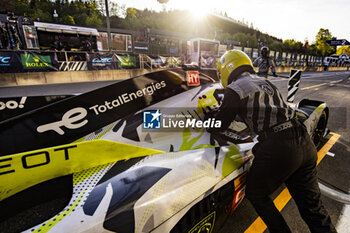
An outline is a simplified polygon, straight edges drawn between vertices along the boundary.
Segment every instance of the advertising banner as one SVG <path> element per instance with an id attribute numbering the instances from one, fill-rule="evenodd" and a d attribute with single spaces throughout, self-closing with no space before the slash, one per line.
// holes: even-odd
<path id="1" fill-rule="evenodd" d="M 13 73 L 20 72 L 22 71 L 22 67 L 20 59 L 18 55 L 14 52 L 0 52 L 0 73 Z"/>
<path id="2" fill-rule="evenodd" d="M 0 52 L 0 73 L 12 73 L 29 72 L 52 71 L 58 71 L 58 64 L 56 54 L 54 53 L 36 54 L 38 53 L 26 52 L 15 51 L 11 52 Z"/>
<path id="3" fill-rule="evenodd" d="M 158 56 L 160 57 L 152 56 L 149 58 L 151 59 L 151 63 L 152 67 L 160 68 L 162 67 L 166 67 L 166 63 L 167 59 L 166 57 Z"/>
<path id="4" fill-rule="evenodd" d="M 52 67 L 51 57 L 46 55 L 46 56 L 28 53 L 23 53 L 25 54 L 20 54 L 21 59 L 23 68 L 25 70 L 34 70 L 38 69 L 39 70 L 43 70 L 50 69 L 51 65 Z"/>
<path id="5" fill-rule="evenodd" d="M 179 67 L 181 66 L 183 62 L 180 57 L 168 57 L 166 63 L 167 63 L 167 67 L 173 68 L 174 67 Z"/>
<path id="6" fill-rule="evenodd" d="M 90 53 L 92 54 L 87 54 L 88 68 L 88 70 L 114 70 L 118 69 L 118 59 L 116 55 L 112 54 Z"/>
<path id="7" fill-rule="evenodd" d="M 170 68 L 181 67 L 181 66 L 184 62 L 182 57 L 172 57 L 154 56 L 147 56 L 147 61 L 149 64 L 150 65 L 155 68 Z"/>
<path id="8" fill-rule="evenodd" d="M 121 69 L 125 69 L 136 68 L 138 67 L 137 62 L 136 56 L 120 55 L 116 55 L 116 56 L 118 60 L 118 68 Z"/>

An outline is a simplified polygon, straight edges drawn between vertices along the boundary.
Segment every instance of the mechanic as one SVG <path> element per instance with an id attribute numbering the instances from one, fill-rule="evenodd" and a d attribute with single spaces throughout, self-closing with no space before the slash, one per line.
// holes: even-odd
<path id="1" fill-rule="evenodd" d="M 265 46 L 264 45 L 261 49 L 261 55 L 253 62 L 253 66 L 258 67 L 258 73 L 257 73 L 259 76 L 267 78 L 268 74 L 269 68 L 271 68 L 272 73 L 276 78 L 275 66 L 274 61 L 269 56 L 269 48 Z"/>
<path id="2" fill-rule="evenodd" d="M 215 118 L 222 121 L 222 128 L 208 130 L 215 136 L 227 128 L 237 115 L 246 123 L 253 135 L 258 135 L 258 142 L 253 148 L 254 160 L 247 177 L 246 196 L 267 226 L 271 233 L 278 233 L 291 232 L 284 219 L 269 196 L 284 182 L 296 203 L 302 217 L 307 224 L 311 232 L 336 232 L 331 220 L 320 199 L 320 191 L 318 186 L 316 166 L 317 158 L 317 151 L 304 125 L 297 120 L 295 111 L 286 104 L 277 88 L 269 81 L 255 74 L 250 58 L 243 52 L 238 50 L 230 50 L 223 55 L 218 63 L 218 73 L 222 84 L 225 89 L 223 102 Z"/>

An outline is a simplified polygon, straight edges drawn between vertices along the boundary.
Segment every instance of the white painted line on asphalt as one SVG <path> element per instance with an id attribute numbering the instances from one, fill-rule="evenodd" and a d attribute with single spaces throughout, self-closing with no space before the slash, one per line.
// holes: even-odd
<path id="1" fill-rule="evenodd" d="M 301 88 L 301 90 L 305 90 L 317 87 L 329 84 L 330 83 L 321 83 L 323 84 L 319 84 L 307 87 Z"/>
<path id="2" fill-rule="evenodd" d="M 348 233 L 350 228 L 350 220 L 349 222 L 350 216 L 350 205 L 344 205 L 340 215 L 338 218 L 337 224 L 336 225 L 336 229 L 338 232 L 339 233 Z"/>
<path id="3" fill-rule="evenodd" d="M 336 80 L 329 83 L 337 83 L 343 81 L 343 79 L 339 79 L 341 80 Z"/>
<path id="4" fill-rule="evenodd" d="M 343 81 L 343 79 L 339 79 L 341 80 L 337 80 L 327 83 L 323 83 L 307 87 L 301 88 L 301 90 L 305 90 L 321 86 L 326 85 L 332 83 L 337 83 Z"/>
<path id="5" fill-rule="evenodd" d="M 272 79 L 268 81 L 274 82 L 281 81 L 288 81 L 288 79 Z"/>
<path id="6" fill-rule="evenodd" d="M 333 157 L 335 156 L 335 154 L 331 152 L 327 152 L 326 155 Z"/>
<path id="7" fill-rule="evenodd" d="M 321 81 L 326 81 L 337 82 L 343 81 L 343 79 L 334 81 L 328 80 L 324 80 L 323 78 L 329 77 L 333 77 L 335 75 L 340 75 L 338 74 L 327 73 L 323 74 L 314 74 L 302 75 L 302 78 L 300 79 L 312 79 L 319 78 L 323 80 Z M 272 82 L 279 81 L 288 81 L 288 79 L 282 78 L 273 78 L 271 75 L 270 78 L 268 80 Z M 320 81 L 321 80 L 314 80 L 316 81 Z M 350 80 L 350 78 L 347 79 Z"/>
<path id="8" fill-rule="evenodd" d="M 303 80 L 304 79 L 316 79 L 318 78 L 322 80 L 314 80 L 317 81 L 331 81 L 329 80 L 324 80 L 324 78 L 329 77 L 335 76 L 333 75 L 326 75 L 310 76 L 303 76 L 303 74 L 301 79 Z M 275 81 L 288 81 L 288 79 L 283 78 L 271 79 L 273 78 L 267 80 L 274 82 Z M 349 79 L 350 81 L 350 78 Z"/>

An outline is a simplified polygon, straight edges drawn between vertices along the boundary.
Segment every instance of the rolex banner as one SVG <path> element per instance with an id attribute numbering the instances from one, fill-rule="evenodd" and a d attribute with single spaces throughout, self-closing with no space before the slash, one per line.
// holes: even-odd
<path id="1" fill-rule="evenodd" d="M 136 56 L 120 55 L 116 55 L 118 59 L 118 69 L 126 69 L 135 68 L 139 68 L 139 64 L 138 60 Z"/>
<path id="2" fill-rule="evenodd" d="M 23 69 L 23 72 L 29 71 L 34 72 L 39 71 L 58 71 L 58 65 L 56 55 L 55 53 L 46 53 L 40 54 L 28 52 L 20 53 L 20 57 Z"/>
<path id="3" fill-rule="evenodd" d="M 12 73 L 29 72 L 52 71 L 58 71 L 58 65 L 57 58 L 55 53 L 44 53 L 40 54 L 36 53 L 28 52 L 12 51 L 14 52 L 0 52 L 0 73 Z"/>
<path id="4" fill-rule="evenodd" d="M 177 67 L 181 67 L 181 65 L 183 62 L 181 58 L 182 57 L 168 57 L 167 60 L 167 66 L 171 68 Z"/>

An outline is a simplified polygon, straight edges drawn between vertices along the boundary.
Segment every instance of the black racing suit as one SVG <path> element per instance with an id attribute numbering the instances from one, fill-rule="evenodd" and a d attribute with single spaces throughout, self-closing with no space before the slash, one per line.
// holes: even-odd
<path id="1" fill-rule="evenodd" d="M 267 78 L 268 73 L 269 69 L 270 67 L 271 69 L 271 71 L 275 77 L 276 75 L 275 70 L 275 66 L 273 61 L 272 58 L 268 57 L 259 56 L 253 63 L 253 65 L 256 67 L 258 67 L 258 74 L 259 76 Z"/>
<path id="2" fill-rule="evenodd" d="M 266 224 L 271 233 L 291 232 L 289 228 L 279 211 L 275 207 L 272 200 L 269 196 L 284 182 L 296 203 L 302 217 L 312 232 L 336 232 L 327 212 L 321 203 L 316 171 L 317 151 L 304 125 L 297 120 L 294 110 L 287 106 L 278 90 L 272 83 L 254 74 L 244 73 L 239 79 L 231 83 L 225 90 L 223 102 L 215 119 L 222 121 L 222 128 L 208 130 L 212 133 L 225 130 L 237 115 L 243 119 L 253 134 L 258 135 L 258 143 L 253 147 L 254 160 L 247 177 L 246 196 L 251 202 L 257 212 Z"/>

